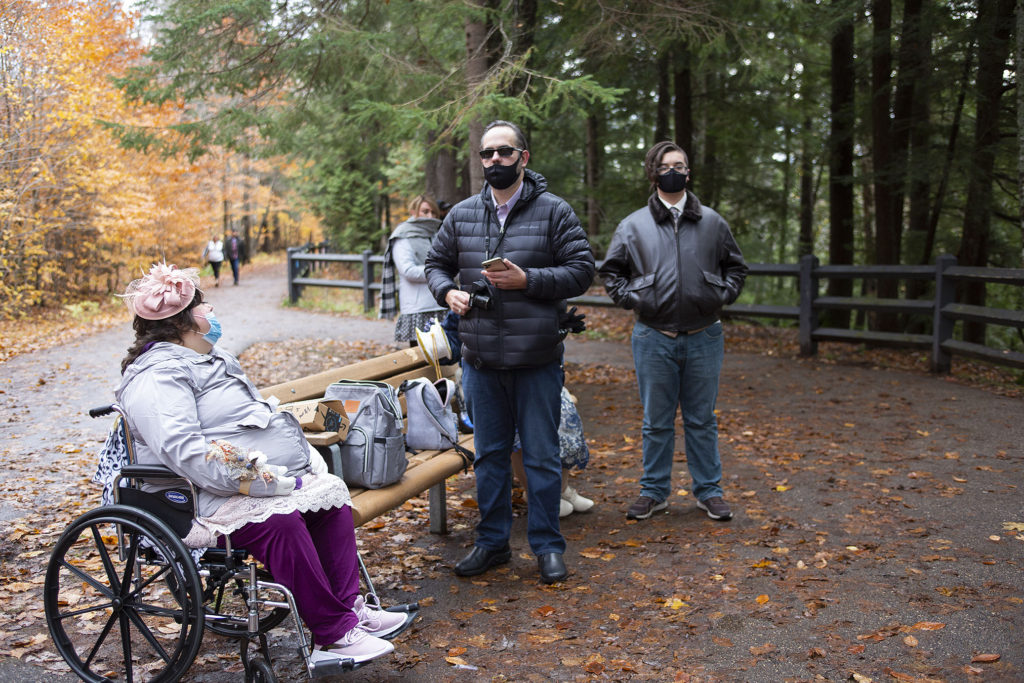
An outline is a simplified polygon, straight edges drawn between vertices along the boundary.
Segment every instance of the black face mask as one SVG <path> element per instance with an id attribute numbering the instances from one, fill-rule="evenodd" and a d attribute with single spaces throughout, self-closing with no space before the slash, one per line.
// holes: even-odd
<path id="1" fill-rule="evenodd" d="M 673 194 L 680 192 L 686 188 L 688 175 L 680 173 L 672 168 L 669 172 L 658 176 L 657 181 L 658 186 L 664 193 Z"/>
<path id="2" fill-rule="evenodd" d="M 504 166 L 497 162 L 484 169 L 484 176 L 488 184 L 493 188 L 499 190 L 503 190 L 512 186 L 518 178 L 519 172 L 519 163 L 508 166 Z"/>

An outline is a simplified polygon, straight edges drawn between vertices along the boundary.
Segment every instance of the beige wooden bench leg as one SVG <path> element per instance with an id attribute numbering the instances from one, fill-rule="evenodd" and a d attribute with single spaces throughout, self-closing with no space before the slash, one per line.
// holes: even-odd
<path id="1" fill-rule="evenodd" d="M 445 480 L 440 482 L 429 489 L 429 514 L 430 532 L 437 534 L 447 534 L 447 510 Z"/>

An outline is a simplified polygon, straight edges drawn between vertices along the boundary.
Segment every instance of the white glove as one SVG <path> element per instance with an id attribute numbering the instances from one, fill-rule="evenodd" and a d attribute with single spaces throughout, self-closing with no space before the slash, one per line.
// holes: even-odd
<path id="1" fill-rule="evenodd" d="M 317 449 L 311 445 L 309 445 L 310 469 L 313 474 L 318 475 L 327 474 L 329 470 L 325 461 Z"/>

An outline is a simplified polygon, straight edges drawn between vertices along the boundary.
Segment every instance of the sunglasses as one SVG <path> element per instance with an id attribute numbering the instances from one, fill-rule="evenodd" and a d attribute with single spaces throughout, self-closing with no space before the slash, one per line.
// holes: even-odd
<path id="1" fill-rule="evenodd" d="M 510 158 L 514 152 L 523 152 L 523 149 L 509 146 L 503 146 L 496 148 L 486 148 L 479 151 L 480 158 L 483 160 L 490 160 L 496 151 L 500 158 Z"/>

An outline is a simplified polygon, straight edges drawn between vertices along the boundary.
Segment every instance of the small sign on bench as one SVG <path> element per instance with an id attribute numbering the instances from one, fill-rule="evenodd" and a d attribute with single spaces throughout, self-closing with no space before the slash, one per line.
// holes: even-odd
<path id="1" fill-rule="evenodd" d="M 342 401 L 332 400 L 318 400 L 314 399 L 279 405 L 280 410 L 292 413 L 298 420 L 304 432 L 335 432 L 339 434 L 340 440 L 344 439 L 348 432 L 351 423 Z"/>

